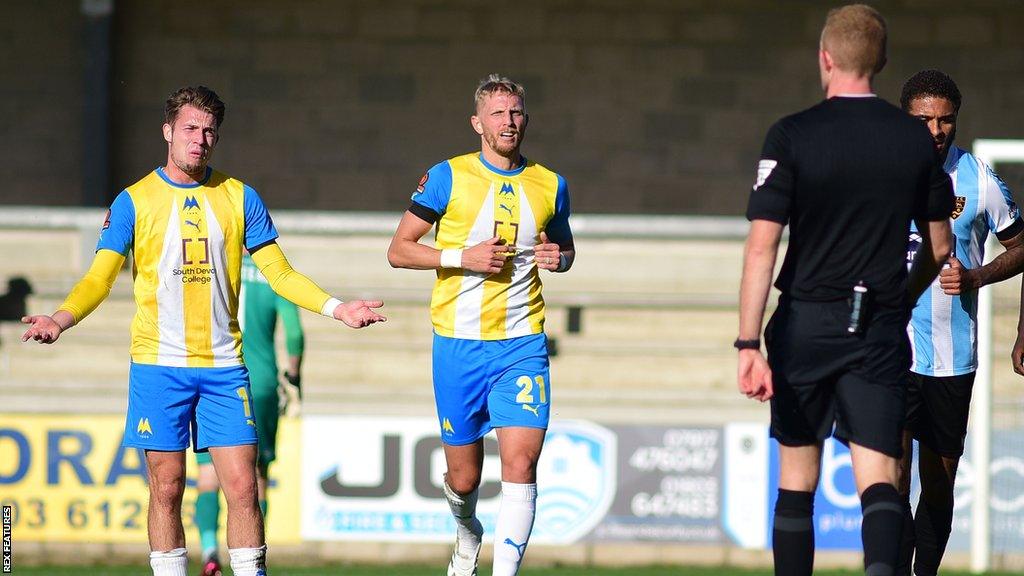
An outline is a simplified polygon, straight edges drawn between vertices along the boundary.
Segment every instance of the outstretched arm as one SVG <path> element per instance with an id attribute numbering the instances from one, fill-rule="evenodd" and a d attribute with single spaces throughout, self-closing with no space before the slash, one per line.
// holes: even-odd
<path id="1" fill-rule="evenodd" d="M 764 313 L 771 285 L 771 279 L 784 224 L 767 220 L 756 219 L 752 220 L 744 254 L 744 264 L 740 292 L 740 317 L 739 340 L 760 340 Z M 774 395 L 771 371 L 760 349 L 744 349 L 739 351 L 738 372 L 738 390 L 748 397 L 763 401 L 770 399 Z"/>
<path id="2" fill-rule="evenodd" d="M 109 249 L 100 249 L 96 254 L 88 271 L 72 290 L 64 302 L 52 316 L 43 315 L 25 316 L 21 322 L 31 325 L 22 336 L 22 342 L 31 339 L 46 344 L 54 343 L 59 337 L 61 333 L 79 322 L 95 309 L 108 296 L 126 257 Z"/>
<path id="3" fill-rule="evenodd" d="M 326 293 L 310 279 L 293 269 L 278 245 L 272 241 L 250 250 L 251 257 L 274 291 L 279 295 L 301 307 L 319 314 L 337 319 L 354 328 L 361 328 L 377 322 L 384 322 L 386 318 L 376 313 L 371 309 L 382 307 L 383 301 L 352 300 L 344 303 Z"/>

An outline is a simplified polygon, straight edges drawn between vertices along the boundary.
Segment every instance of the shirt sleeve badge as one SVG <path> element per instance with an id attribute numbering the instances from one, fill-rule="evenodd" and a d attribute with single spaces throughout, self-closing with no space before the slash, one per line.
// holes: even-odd
<path id="1" fill-rule="evenodd" d="M 419 181 L 413 196 L 423 193 L 425 188 L 425 184 L 427 183 L 429 177 L 429 173 L 425 173 Z"/>
<path id="2" fill-rule="evenodd" d="M 761 159 L 758 164 L 756 181 L 754 185 L 753 189 L 756 190 L 765 183 L 767 179 L 778 163 L 776 160 L 765 159 Z"/>

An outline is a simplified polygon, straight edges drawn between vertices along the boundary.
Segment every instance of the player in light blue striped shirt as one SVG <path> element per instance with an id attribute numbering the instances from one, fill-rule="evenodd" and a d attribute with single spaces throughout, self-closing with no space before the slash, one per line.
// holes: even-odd
<path id="1" fill-rule="evenodd" d="M 1019 270 L 1006 266 L 1012 255 L 1002 254 L 1003 260 L 983 267 L 985 244 L 989 233 L 994 233 L 1003 245 L 1009 247 L 1017 245 L 1022 227 L 1018 209 L 1009 190 L 990 168 L 968 152 L 955 146 L 949 146 L 943 167 L 953 182 L 956 202 L 951 224 L 955 239 L 955 251 L 946 270 L 921 297 L 915 306 L 909 332 L 913 346 L 912 372 L 927 376 L 956 376 L 975 372 L 977 368 L 976 334 L 977 288 L 1009 277 L 995 272 L 1002 271 L 1014 276 Z M 912 222 L 908 260 L 916 252 L 919 236 Z"/>
<path id="2" fill-rule="evenodd" d="M 909 575 L 911 558 L 916 554 L 913 573 L 919 576 L 936 575 L 950 533 L 953 510 L 953 485 L 959 459 L 963 452 L 972 389 L 977 366 L 977 288 L 1010 278 L 1024 270 L 1024 225 L 1009 190 L 990 168 L 968 152 L 953 145 L 961 97 L 955 82 L 939 70 L 925 70 L 911 77 L 904 86 L 901 103 L 904 110 L 926 123 L 933 137 L 937 153 L 944 157 L 944 168 L 954 184 L 955 207 L 950 220 L 954 237 L 954 253 L 939 277 L 917 302 L 908 329 L 913 351 L 900 486 L 901 493 L 906 496 L 903 553 L 895 574 Z M 919 441 L 919 470 L 922 492 L 915 514 L 910 513 L 909 495 L 911 459 L 911 438 Z M 991 232 L 1007 250 L 983 266 L 985 242 Z M 912 228 L 908 250 L 908 263 L 920 245 L 917 231 Z"/>

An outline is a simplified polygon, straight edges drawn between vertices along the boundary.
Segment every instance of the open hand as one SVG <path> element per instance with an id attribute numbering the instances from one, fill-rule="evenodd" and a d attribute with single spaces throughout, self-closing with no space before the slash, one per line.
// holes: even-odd
<path id="1" fill-rule="evenodd" d="M 23 316 L 20 322 L 31 325 L 22 336 L 22 341 L 25 342 L 31 339 L 37 342 L 45 344 L 51 344 L 56 342 L 63 330 L 61 326 L 51 317 L 46 315 Z"/>
<path id="2" fill-rule="evenodd" d="M 338 305 L 333 312 L 334 318 L 341 321 L 351 328 L 361 328 L 379 322 L 385 322 L 387 318 L 377 313 L 372 309 L 383 307 L 383 301 L 377 300 L 351 300 Z"/>

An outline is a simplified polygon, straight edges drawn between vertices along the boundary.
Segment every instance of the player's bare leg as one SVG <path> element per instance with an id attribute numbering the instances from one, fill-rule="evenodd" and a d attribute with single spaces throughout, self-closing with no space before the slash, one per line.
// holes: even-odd
<path id="1" fill-rule="evenodd" d="M 504 427 L 497 430 L 502 472 L 502 498 L 495 529 L 493 576 L 513 576 L 518 573 L 532 531 L 536 510 L 536 471 L 542 448 L 546 430 L 526 427 Z"/>
<path id="2" fill-rule="evenodd" d="M 444 492 L 457 525 L 457 535 L 455 548 L 447 572 L 448 576 L 475 576 L 477 572 L 477 564 L 483 533 L 483 528 L 475 514 L 484 456 L 483 440 L 481 439 L 471 444 L 459 446 L 443 445 L 448 470 L 445 476 Z"/>
<path id="3" fill-rule="evenodd" d="M 880 483 L 889 484 L 895 488 L 898 477 L 898 468 L 897 459 L 881 452 L 851 442 L 849 445 L 857 491 L 861 496 L 871 486 Z"/>
<path id="4" fill-rule="evenodd" d="M 861 499 L 863 519 L 862 528 L 862 538 L 864 549 L 864 567 L 868 574 L 893 574 L 899 562 L 901 537 L 904 520 L 902 499 L 896 488 L 898 480 L 898 458 L 851 442 L 850 449 L 856 486 Z"/>
<path id="5" fill-rule="evenodd" d="M 182 576 L 187 568 L 184 532 L 181 517 L 181 508 L 185 482 L 185 456 L 183 451 L 170 452 L 147 450 L 146 455 L 149 483 L 150 498 L 148 514 L 148 529 L 151 552 L 150 561 L 155 576 Z"/>
<path id="6" fill-rule="evenodd" d="M 813 570 L 814 553 L 813 508 L 814 495 L 819 479 L 822 443 L 801 446 L 791 446 L 779 445 L 779 487 L 773 523 L 773 555 L 776 574 L 800 576 L 810 576 Z"/>
<path id="7" fill-rule="evenodd" d="M 779 471 L 779 487 L 790 491 L 814 492 L 817 487 L 819 474 L 822 445 L 818 444 L 802 446 L 787 446 L 779 444 L 779 451 L 780 462 Z"/>
<path id="8" fill-rule="evenodd" d="M 155 551 L 165 551 L 186 546 L 181 516 L 181 507 L 185 484 L 185 456 L 183 451 L 170 452 L 146 450 L 146 459 L 149 479 L 150 499 L 148 518 L 149 538 L 151 549 Z"/>
<path id="9" fill-rule="evenodd" d="M 211 447 L 210 451 L 224 495 L 227 506 L 227 541 L 233 572 L 239 576 L 255 576 L 265 573 L 265 548 L 263 518 L 258 506 L 256 474 L 256 445 L 243 445 L 226 447 Z"/>

